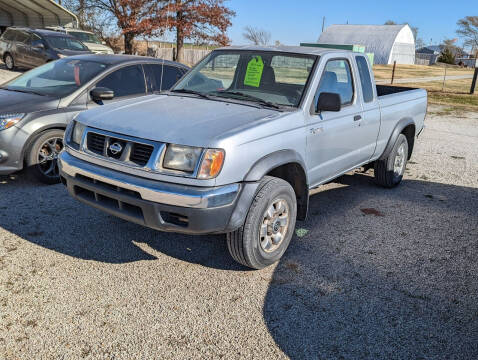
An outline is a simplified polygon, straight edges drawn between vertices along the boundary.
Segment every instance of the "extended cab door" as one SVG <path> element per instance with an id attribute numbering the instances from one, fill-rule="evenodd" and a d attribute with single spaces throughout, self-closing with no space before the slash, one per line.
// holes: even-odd
<path id="1" fill-rule="evenodd" d="M 380 128 L 381 117 L 381 113 L 376 93 L 376 87 L 370 69 L 367 58 L 363 55 L 356 55 L 355 57 L 361 92 L 361 97 L 363 109 L 362 119 L 359 122 L 357 132 L 357 136 L 359 136 L 361 141 L 361 163 L 368 161 L 373 155 L 375 151 L 378 136 Z"/>
<path id="2" fill-rule="evenodd" d="M 361 151 L 363 144 L 358 132 L 359 125 L 362 118 L 362 105 L 359 98 L 355 79 L 353 75 L 352 57 L 334 58 L 324 56 L 319 67 L 321 78 L 314 97 L 308 125 L 307 142 L 307 165 L 310 184 L 313 186 L 326 181 L 337 176 L 359 164 L 363 158 Z M 341 110 L 337 112 L 328 112 L 316 113 L 315 110 L 318 98 L 322 92 L 337 93 L 341 96 Z"/>

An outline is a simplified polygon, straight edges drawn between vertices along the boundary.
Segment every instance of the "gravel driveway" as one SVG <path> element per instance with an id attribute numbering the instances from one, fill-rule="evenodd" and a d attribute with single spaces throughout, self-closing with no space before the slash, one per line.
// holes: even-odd
<path id="1" fill-rule="evenodd" d="M 347 175 L 313 192 L 309 220 L 298 224 L 297 233 L 283 259 L 278 265 L 259 271 L 249 271 L 231 261 L 222 236 L 197 237 L 156 232 L 109 216 L 71 199 L 62 185 L 42 186 L 29 179 L 24 172 L 0 179 L 0 359 L 148 359 L 193 358 L 394 359 L 477 359 L 478 352 L 478 114 L 443 115 L 438 107 L 430 107 L 431 112 L 401 187 L 391 190 L 375 187 L 370 173 Z"/>

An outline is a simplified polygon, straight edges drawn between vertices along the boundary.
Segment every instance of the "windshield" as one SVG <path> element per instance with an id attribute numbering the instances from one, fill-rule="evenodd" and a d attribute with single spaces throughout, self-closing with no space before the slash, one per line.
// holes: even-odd
<path id="1" fill-rule="evenodd" d="M 316 56 L 284 53 L 280 52 L 262 51 L 220 50 L 212 53 L 202 61 L 177 84 L 172 91 L 181 92 L 192 92 L 203 95 L 256 102 L 265 105 L 270 105 L 292 107 L 298 107 L 300 103 L 312 69 L 317 58 Z"/>
<path id="2" fill-rule="evenodd" d="M 53 48 L 63 50 L 63 49 L 77 51 L 85 51 L 89 49 L 79 41 L 71 37 L 53 36 L 47 36 L 49 37 L 45 37 L 49 45 Z"/>
<path id="3" fill-rule="evenodd" d="M 59 97 L 67 96 L 77 90 L 94 77 L 107 68 L 106 64 L 97 62 L 65 58 L 52 62 L 46 64 L 28 72 L 2 86 L 7 90 L 29 92 L 44 95 Z"/>
<path id="4" fill-rule="evenodd" d="M 69 31 L 68 34 L 83 42 L 92 43 L 101 44 L 101 42 L 97 36 L 95 34 L 83 32 L 79 32 Z"/>

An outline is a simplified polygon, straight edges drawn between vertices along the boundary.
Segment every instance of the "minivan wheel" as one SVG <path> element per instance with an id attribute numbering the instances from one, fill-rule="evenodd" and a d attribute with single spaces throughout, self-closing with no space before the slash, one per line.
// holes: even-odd
<path id="1" fill-rule="evenodd" d="M 400 134 L 397 139 L 392 150 L 386 159 L 376 161 L 374 165 L 374 174 L 376 182 L 381 186 L 391 188 L 397 186 L 401 181 L 405 171 L 408 158 L 408 142 L 406 137 L 404 134 Z"/>
<path id="2" fill-rule="evenodd" d="M 7 69 L 11 71 L 14 70 L 15 66 L 14 60 L 11 54 L 6 54 L 4 58 L 4 62 Z"/>
<path id="3" fill-rule="evenodd" d="M 60 182 L 59 170 L 57 160 L 60 152 L 63 148 L 63 136 L 64 132 L 61 130 L 50 130 L 41 134 L 36 138 L 31 147 L 27 159 L 27 163 L 32 174 L 37 180 L 46 184 L 55 184 Z"/>
<path id="4" fill-rule="evenodd" d="M 283 255 L 288 247 L 294 232 L 297 212 L 297 206 L 295 192 L 289 183 L 279 178 L 266 176 L 259 185 L 258 190 L 246 217 L 245 223 L 237 230 L 227 234 L 227 242 L 229 251 L 234 260 L 248 267 L 255 269 L 261 269 L 278 261 Z"/>

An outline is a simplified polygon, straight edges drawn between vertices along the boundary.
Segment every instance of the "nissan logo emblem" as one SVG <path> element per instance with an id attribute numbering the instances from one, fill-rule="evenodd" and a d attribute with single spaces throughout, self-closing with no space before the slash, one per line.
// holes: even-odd
<path id="1" fill-rule="evenodd" d="M 120 144 L 116 142 L 116 143 L 111 144 L 109 147 L 110 152 L 114 155 L 115 155 L 121 152 L 123 148 Z"/>

